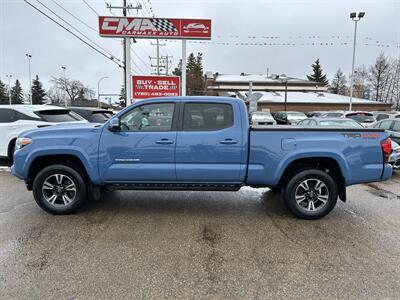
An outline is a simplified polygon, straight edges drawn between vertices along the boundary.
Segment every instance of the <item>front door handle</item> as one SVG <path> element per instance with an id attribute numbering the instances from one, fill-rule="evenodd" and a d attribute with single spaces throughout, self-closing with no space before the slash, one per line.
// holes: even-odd
<path id="1" fill-rule="evenodd" d="M 220 144 L 230 145 L 239 143 L 235 140 L 231 139 L 226 139 L 221 141 L 220 140 Z"/>
<path id="2" fill-rule="evenodd" d="M 158 144 L 173 144 L 174 142 L 173 140 L 167 139 L 162 139 L 155 142 Z"/>

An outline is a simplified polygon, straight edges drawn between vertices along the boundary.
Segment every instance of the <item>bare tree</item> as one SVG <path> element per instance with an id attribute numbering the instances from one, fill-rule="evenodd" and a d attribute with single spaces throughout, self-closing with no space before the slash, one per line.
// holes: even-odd
<path id="1" fill-rule="evenodd" d="M 388 59 L 382 52 L 377 58 L 375 63 L 369 69 L 369 82 L 371 87 L 372 97 L 376 101 L 383 102 L 385 101 L 384 96 L 384 91 L 385 91 L 389 76 L 389 70 L 390 64 Z"/>
<path id="2" fill-rule="evenodd" d="M 65 79 L 62 77 L 52 77 L 51 82 L 53 83 L 52 92 L 52 96 L 49 96 L 50 98 L 55 97 L 56 102 L 61 102 L 59 97 L 62 95 L 66 95 L 68 101 L 70 105 L 74 105 L 74 102 L 79 98 L 80 101 L 85 100 L 91 100 L 94 94 L 93 90 L 86 86 L 80 81 L 67 78 Z M 62 98 L 64 101 L 65 99 L 63 96 Z"/>
<path id="3" fill-rule="evenodd" d="M 387 74 L 387 79 L 384 86 L 382 88 L 382 97 L 384 102 L 389 103 L 393 103 L 395 107 L 398 107 L 399 98 L 400 76 L 400 59 L 390 59 L 389 62 L 389 66 Z"/>
<path id="4" fill-rule="evenodd" d="M 340 68 L 339 68 L 334 75 L 330 87 L 331 91 L 335 94 L 346 95 L 348 89 L 346 85 L 347 81 L 346 77 Z"/>
<path id="5" fill-rule="evenodd" d="M 369 74 L 367 68 L 363 65 L 358 67 L 357 67 L 354 72 L 353 83 L 353 93 L 354 97 L 359 98 L 364 98 L 365 93 L 368 89 L 369 88 L 368 83 Z"/>

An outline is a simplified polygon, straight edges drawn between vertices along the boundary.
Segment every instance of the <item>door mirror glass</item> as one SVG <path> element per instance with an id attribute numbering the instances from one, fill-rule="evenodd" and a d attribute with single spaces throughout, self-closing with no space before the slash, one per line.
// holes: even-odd
<path id="1" fill-rule="evenodd" d="M 108 127 L 110 131 L 118 131 L 122 128 L 120 126 L 120 122 L 119 118 L 114 118 L 110 120 Z"/>

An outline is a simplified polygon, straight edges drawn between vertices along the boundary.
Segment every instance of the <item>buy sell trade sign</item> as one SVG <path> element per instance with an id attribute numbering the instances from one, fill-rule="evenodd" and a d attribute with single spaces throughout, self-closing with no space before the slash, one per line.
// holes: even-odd
<path id="1" fill-rule="evenodd" d="M 155 97 L 168 97 L 179 96 L 180 86 L 180 76 L 145 76 L 139 75 L 137 76 L 132 76 L 133 98 L 140 99 L 150 98 Z"/>

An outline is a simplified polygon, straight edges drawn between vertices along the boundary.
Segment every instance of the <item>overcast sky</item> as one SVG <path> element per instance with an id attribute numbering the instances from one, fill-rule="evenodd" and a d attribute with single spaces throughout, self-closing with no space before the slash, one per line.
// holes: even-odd
<path id="1" fill-rule="evenodd" d="M 147 15 L 151 8 L 157 17 L 192 18 L 212 18 L 212 44 L 188 43 L 188 52 L 202 52 L 204 57 L 204 70 L 222 73 L 238 74 L 242 72 L 258 74 L 273 73 L 303 78 L 311 72 L 311 63 L 318 57 L 329 79 L 339 67 L 347 74 L 351 71 L 352 41 L 354 24 L 349 17 L 350 11 L 366 11 L 366 16 L 359 23 L 356 65 L 371 64 L 379 53 L 384 52 L 387 56 L 400 57 L 400 1 L 272 1 L 192 0 L 171 1 L 163 0 L 131 0 L 132 4 L 142 3 L 143 8 L 140 16 Z M 10 74 L 21 81 L 26 92 L 28 85 L 28 65 L 25 53 L 32 54 L 32 75 L 38 74 L 46 88 L 50 87 L 49 79 L 53 76 L 62 76 L 61 66 L 66 66 L 67 77 L 80 80 L 96 91 L 98 79 L 104 76 L 110 76 L 101 83 L 102 93 L 119 93 L 122 81 L 122 69 L 93 50 L 36 11 L 22 0 L 0 0 L 0 79 L 7 82 L 6 74 Z M 78 18 L 92 27 L 97 28 L 97 15 L 81 0 L 39 0 L 44 4 L 57 13 L 109 52 L 122 60 L 122 47 L 119 40 L 99 37 L 95 31 L 80 23 L 54 3 L 55 1 Z M 131 66 L 135 73 L 151 73 L 149 55 L 156 55 L 155 47 L 150 45 L 151 40 L 143 39 L 132 47 L 135 53 L 132 57 L 138 66 Z M 175 66 L 181 55 L 181 45 L 179 41 L 169 41 L 162 49 L 162 54 L 173 55 L 173 63 Z M 110 15 L 104 0 L 86 0 L 99 15 Z M 287 45 L 239 45 L 242 43 L 271 43 Z M 37 0 L 28 0 L 34 5 L 50 14 Z M 121 5 L 122 1 L 112 0 L 112 5 Z M 120 11 L 113 9 L 112 13 L 119 15 Z M 215 43 L 230 43 L 230 45 L 219 45 Z"/>

